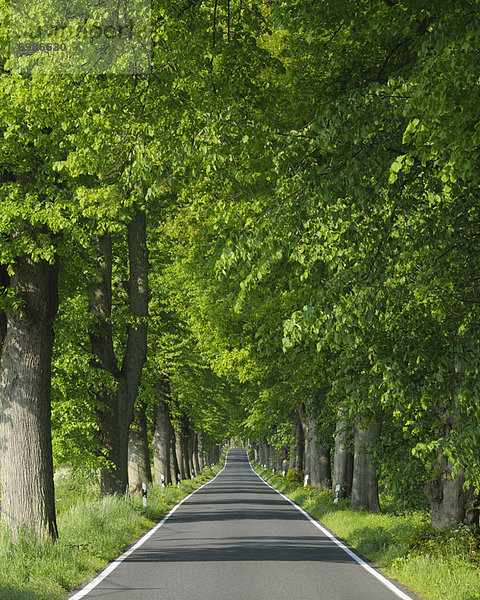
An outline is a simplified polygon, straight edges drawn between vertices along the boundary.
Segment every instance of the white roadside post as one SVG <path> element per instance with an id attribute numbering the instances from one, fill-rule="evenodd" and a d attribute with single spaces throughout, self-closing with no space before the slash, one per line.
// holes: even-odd
<path id="1" fill-rule="evenodd" d="M 309 477 L 309 476 L 307 473 L 304 478 L 304 487 L 306 487 L 308 483 Z"/>
<path id="2" fill-rule="evenodd" d="M 337 484 L 335 487 L 335 493 L 334 502 L 335 504 L 338 503 L 340 490 L 341 488 L 340 484 Z"/>
<path id="3" fill-rule="evenodd" d="M 180 473 L 177 473 L 177 487 L 181 486 L 180 485 L 181 480 L 180 475 Z"/>
<path id="4" fill-rule="evenodd" d="M 165 485 L 165 477 L 162 473 L 161 478 L 161 487 L 163 488 L 167 487 Z"/>
<path id="5" fill-rule="evenodd" d="M 285 470 L 283 470 L 282 473 L 282 477 L 285 477 Z"/>
<path id="6" fill-rule="evenodd" d="M 143 507 L 146 508 L 147 506 L 147 485 L 146 483 L 142 483 L 142 491 Z"/>

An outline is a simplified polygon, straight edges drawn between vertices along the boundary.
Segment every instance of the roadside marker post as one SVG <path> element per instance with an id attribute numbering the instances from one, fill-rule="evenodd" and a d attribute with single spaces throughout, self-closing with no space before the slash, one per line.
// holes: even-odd
<path id="1" fill-rule="evenodd" d="M 165 485 L 165 477 L 162 473 L 161 478 L 161 487 L 163 488 L 167 487 Z"/>
<path id="2" fill-rule="evenodd" d="M 337 484 L 335 487 L 335 493 L 334 502 L 335 504 L 338 503 L 340 490 L 341 488 L 340 484 Z"/>
<path id="3" fill-rule="evenodd" d="M 304 478 L 304 487 L 306 487 L 308 483 L 309 477 L 309 476 L 307 473 Z"/>
<path id="4" fill-rule="evenodd" d="M 142 483 L 142 491 L 143 507 L 146 508 L 147 506 L 147 485 L 146 483 Z"/>

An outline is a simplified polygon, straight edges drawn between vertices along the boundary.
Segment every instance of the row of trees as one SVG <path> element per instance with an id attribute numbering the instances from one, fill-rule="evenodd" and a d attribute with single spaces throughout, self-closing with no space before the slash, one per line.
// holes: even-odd
<path id="1" fill-rule="evenodd" d="M 193 206 L 178 214 L 167 232 L 178 249 L 174 264 L 190 275 L 177 283 L 195 330 L 202 330 L 205 348 L 216 371 L 242 383 L 243 436 L 279 450 L 297 446 L 288 455 L 299 472 L 307 461 L 306 470 L 320 488 L 340 484 L 343 493 L 352 493 L 352 505 L 379 510 L 378 486 L 388 492 L 399 509 L 430 508 L 434 526 L 478 520 L 479 458 L 478 245 L 479 123 L 478 3 L 342 2 L 274 2 L 265 17 L 271 28 L 259 42 L 271 57 L 262 70 L 264 80 L 263 111 L 252 105 L 240 139 L 236 123 L 224 117 L 219 125 L 225 154 L 221 169 L 189 188 Z M 300 451 L 302 432 L 308 449 Z M 234 146 L 234 160 L 227 160 Z"/>
<path id="2" fill-rule="evenodd" d="M 383 0 L 351 2 L 204 0 L 173 7 L 168 1 L 152 2 L 152 72 L 142 75 L 18 75 L 9 64 L 8 26 L 0 31 L 3 70 L 0 75 L 0 206 L 2 519 L 14 527 L 26 522 L 39 533 L 56 534 L 52 460 L 100 468 L 102 493 L 124 492 L 128 479 L 128 438 L 132 437 L 131 456 L 146 457 L 145 439 L 150 437 L 164 476 L 173 437 L 156 428 L 167 406 L 184 456 L 176 460 L 186 476 L 199 462 L 198 444 L 210 447 L 233 433 L 278 449 L 296 447 L 296 469 L 305 468 L 316 485 L 326 488 L 333 459 L 334 482 L 346 495 L 352 477 L 352 505 L 379 509 L 377 476 L 401 508 L 431 504 L 434 525 L 475 519 L 476 491 L 480 487 L 478 385 L 478 227 L 479 139 L 478 2 Z M 8 7 L 0 1 L 3 22 Z"/>
<path id="3" fill-rule="evenodd" d="M 210 150 L 204 142 L 210 133 L 216 95 L 224 101 L 231 93 L 223 81 L 225 68 L 212 59 L 218 47 L 218 62 L 228 53 L 215 38 L 220 9 L 200 3 L 175 7 L 169 2 L 152 3 L 152 71 L 146 74 L 121 75 L 105 74 L 53 75 L 34 68 L 30 74 L 19 75 L 10 52 L 9 6 L 1 1 L 0 51 L 1 55 L 0 102 L 1 442 L 1 520 L 15 530 L 25 524 L 39 535 L 58 536 L 55 514 L 53 474 L 54 462 L 100 469 L 102 494 L 124 493 L 128 480 L 128 443 L 130 434 L 154 435 L 159 474 L 169 477 L 166 441 L 171 432 L 162 430 L 160 414 L 168 408 L 176 441 L 172 470 L 184 477 L 200 469 L 204 458 L 202 443 L 215 459 L 217 442 L 225 437 L 231 391 L 211 370 L 189 327 L 174 306 L 162 270 L 174 251 L 162 239 L 162 227 L 179 202 L 179 192 L 194 169 L 202 165 L 195 156 L 204 147 L 203 162 Z M 253 9 L 236 7 L 236 35 L 250 39 L 243 29 Z M 138 438 L 132 442 L 131 460 L 139 456 Z M 240 60 L 241 50 L 230 61 Z"/>

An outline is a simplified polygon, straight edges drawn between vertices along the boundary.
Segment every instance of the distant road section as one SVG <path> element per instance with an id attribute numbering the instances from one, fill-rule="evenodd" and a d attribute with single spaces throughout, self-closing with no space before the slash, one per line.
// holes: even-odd
<path id="1" fill-rule="evenodd" d="M 379 580 L 348 554 L 285 499 L 266 484 L 251 468 L 245 449 L 232 449 L 228 452 L 226 467 L 216 478 L 193 494 L 127 556 L 115 562 L 89 586 L 72 594 L 69 599 L 124 600 L 397 600 L 417 597 L 396 587 L 388 580 Z"/>

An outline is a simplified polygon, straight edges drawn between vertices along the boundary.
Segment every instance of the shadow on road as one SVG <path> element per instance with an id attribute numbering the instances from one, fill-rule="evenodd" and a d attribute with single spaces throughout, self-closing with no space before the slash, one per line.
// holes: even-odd
<path id="1" fill-rule="evenodd" d="M 256 537 L 249 536 L 248 538 L 237 537 L 233 543 L 226 541 L 219 542 L 218 538 L 204 538 L 196 539 L 194 543 L 179 545 L 177 540 L 175 547 L 167 543 L 164 549 L 138 551 L 127 560 L 131 562 L 176 562 L 245 561 L 275 561 L 352 563 L 351 559 L 332 542 L 322 539 L 317 539 L 310 537 L 298 537 L 294 539 L 287 537 L 260 536 Z"/>

